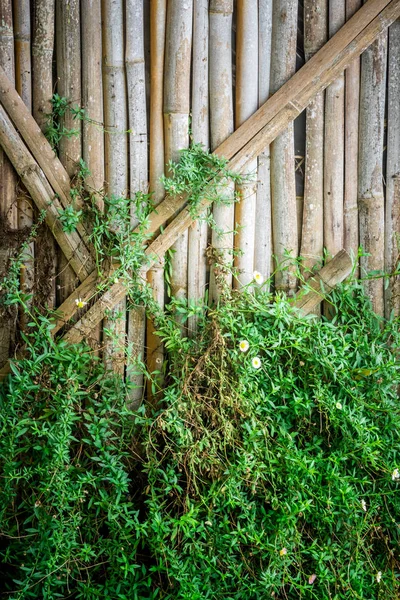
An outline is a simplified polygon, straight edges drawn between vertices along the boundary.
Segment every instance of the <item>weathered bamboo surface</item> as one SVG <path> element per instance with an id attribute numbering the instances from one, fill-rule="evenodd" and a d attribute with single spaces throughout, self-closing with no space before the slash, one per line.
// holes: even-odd
<path id="1" fill-rule="evenodd" d="M 399 209 L 399 30 L 400 0 L 368 0 L 360 9 L 358 0 L 306 0 L 304 4 L 304 38 L 298 35 L 298 12 L 303 6 L 296 0 L 264 0 L 235 3 L 231 0 L 151 1 L 149 23 L 144 19 L 144 0 L 105 0 L 101 5 L 90 0 L 57 3 L 57 29 L 54 36 L 54 0 L 36 0 L 33 13 L 33 37 L 31 41 L 26 0 L 15 0 L 7 28 L 0 33 L 14 47 L 17 70 L 16 91 L 11 77 L 0 67 L 0 141 L 36 206 L 48 209 L 47 224 L 81 284 L 62 302 L 55 332 L 66 326 L 77 310 L 76 299 L 95 301 L 65 335 L 71 343 L 101 335 L 92 331 L 107 314 L 106 329 L 113 330 L 113 341 L 105 337 L 103 352 L 107 365 L 123 375 L 128 355 L 133 359 L 127 373 L 136 384 L 130 401 L 137 407 L 145 393 L 134 357 L 146 358 L 149 372 L 160 372 L 165 358 L 151 319 L 146 324 L 142 308 L 131 309 L 127 327 L 125 317 L 125 286 L 118 282 L 101 294 L 86 229 L 81 223 L 74 234 L 64 232 L 57 216 L 70 202 L 71 179 L 82 154 L 92 173 L 85 186 L 102 208 L 102 194 L 132 197 L 138 191 L 151 191 L 156 209 L 150 216 L 148 262 L 141 275 L 147 275 L 154 297 L 162 307 L 165 299 L 164 262 L 165 252 L 175 245 L 176 252 L 169 257 L 173 296 L 201 302 L 207 289 L 212 303 L 220 299 L 212 257 L 209 273 L 206 264 L 206 245 L 211 242 L 209 257 L 218 256 L 229 264 L 236 248 L 235 265 L 239 272 L 235 287 L 252 283 L 254 269 L 269 277 L 273 252 L 279 265 L 298 252 L 297 234 L 301 234 L 300 252 L 306 272 L 323 259 L 324 247 L 333 256 L 343 247 L 356 257 L 359 242 L 369 254 L 361 258 L 361 274 L 367 276 L 365 286 L 377 313 L 398 311 L 398 277 L 392 277 L 385 292 L 380 271 L 398 271 Z M 210 207 L 206 193 L 199 212 L 211 211 L 223 235 L 209 231 L 204 221 L 193 222 L 184 197 L 165 197 L 160 178 L 169 159 L 178 160 L 180 149 L 188 146 L 191 139 L 227 158 L 230 170 L 254 176 L 238 188 L 242 200 L 235 205 Z M 83 105 L 90 120 L 83 120 L 82 136 L 62 140 L 59 160 L 42 134 L 57 74 L 61 79 L 58 88 L 73 104 Z M 293 122 L 307 107 L 303 213 L 297 216 Z M 294 268 L 275 274 L 275 286 L 293 295 L 297 289 Z M 386 99 L 388 108 L 386 182 L 383 167 L 383 120 Z M 30 112 L 29 85 L 25 84 L 31 51 L 33 60 L 33 118 Z M 320 271 L 327 290 L 337 274 L 334 264 L 332 273 Z M 307 61 L 295 73 L 298 44 Z M 192 316 L 183 334 L 195 335 L 197 320 Z M 339 252 L 340 272 L 348 270 L 348 256 Z M 303 304 L 312 311 L 319 305 L 313 296 Z M 57 73 L 51 67 L 54 42 L 57 49 Z M 388 70 L 386 82 L 386 39 L 389 25 Z M 42 67 L 44 78 L 41 86 L 36 73 Z M 318 279 L 310 280 L 319 298 Z M 37 20 L 42 19 L 49 26 L 45 32 Z M 226 283 L 232 285 L 232 275 L 227 271 Z M 137 223 L 132 203 L 132 227 Z"/>

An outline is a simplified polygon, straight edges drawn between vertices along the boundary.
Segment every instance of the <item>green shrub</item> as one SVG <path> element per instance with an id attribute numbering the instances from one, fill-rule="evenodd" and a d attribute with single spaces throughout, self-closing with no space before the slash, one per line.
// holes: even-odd
<path id="1" fill-rule="evenodd" d="M 345 599 L 398 598 L 400 501 L 398 486 L 400 416 L 397 387 L 400 382 L 396 352 L 399 342 L 398 322 L 383 323 L 371 310 L 359 283 L 341 287 L 331 297 L 337 313 L 332 322 L 300 317 L 281 296 L 272 304 L 267 294 L 237 294 L 211 314 L 203 339 L 181 353 L 175 339 L 173 343 L 172 381 L 165 393 L 163 407 L 144 430 L 148 484 L 147 521 L 150 549 L 165 582 L 164 597 L 192 600 L 205 598 L 232 599 L 286 598 Z"/>
<path id="2" fill-rule="evenodd" d="M 51 338 L 47 320 L 42 318 L 39 327 L 32 321 L 32 334 L 26 337 L 28 356 L 13 365 L 13 374 L 0 394 L 0 582 L 9 599 L 49 599 L 63 598 L 101 599 L 153 598 L 140 556 L 143 526 L 131 498 L 129 471 L 135 456 L 133 445 L 133 416 L 125 407 L 126 391 L 120 381 L 106 377 L 100 363 L 92 358 L 89 348 L 56 343 Z"/>

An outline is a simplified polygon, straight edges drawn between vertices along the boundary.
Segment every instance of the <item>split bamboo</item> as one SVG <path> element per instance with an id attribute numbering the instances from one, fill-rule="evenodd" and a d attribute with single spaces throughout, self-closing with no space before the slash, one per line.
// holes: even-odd
<path id="1" fill-rule="evenodd" d="M 194 0 L 193 27 L 193 58 L 192 91 L 192 118 L 191 122 L 193 141 L 202 144 L 205 149 L 209 149 L 209 111 L 208 88 L 208 53 L 209 35 L 208 0 Z M 204 298 L 206 287 L 206 277 L 207 263 L 206 254 L 208 230 L 207 222 L 203 219 L 199 219 L 189 228 L 188 235 L 188 300 L 197 303 Z M 188 332 L 191 337 L 196 334 L 198 320 L 195 315 L 188 319 Z"/>
<path id="2" fill-rule="evenodd" d="M 103 76 L 104 98 L 105 144 L 105 169 L 106 191 L 109 196 L 119 197 L 127 195 L 128 181 L 127 108 L 124 56 L 124 41 L 122 33 L 124 29 L 124 0 L 103 0 Z M 126 301 L 122 296 L 120 303 L 111 312 L 108 319 L 104 323 L 104 328 L 113 332 L 113 340 L 108 337 L 104 342 L 104 359 L 107 367 L 122 375 L 124 371 L 125 339 L 126 319 L 125 315 Z"/>
<path id="3" fill-rule="evenodd" d="M 0 256 L 0 274 L 5 275 L 11 247 L 10 243 L 12 231 L 18 228 L 16 188 L 16 178 L 13 168 L 4 151 L 0 147 L 0 219 L 1 225 Z M 0 65 L 5 71 L 9 79 L 14 83 L 15 72 L 12 4 L 12 0 L 3 0 L 0 4 Z M 11 311 L 4 316 L 0 325 L 0 366 L 8 359 L 15 332 L 16 313 Z"/>
<path id="4" fill-rule="evenodd" d="M 378 38 L 363 54 L 361 61 L 360 116 L 359 131 L 358 199 L 359 207 L 360 237 L 360 244 L 365 252 L 370 255 L 360 257 L 361 277 L 367 276 L 370 271 L 384 272 L 384 198 L 382 161 L 384 138 L 384 126 L 387 50 L 387 32 L 383 32 Z M 372 303 L 374 311 L 380 315 L 384 315 L 383 284 L 383 279 L 378 277 L 365 281 L 365 289 Z"/>
<path id="5" fill-rule="evenodd" d="M 400 136 L 400 18 L 389 29 L 388 70 L 388 98 L 387 103 L 388 107 L 387 118 L 388 125 L 387 132 L 386 196 L 385 215 L 385 273 L 392 273 L 400 270 Z M 400 274 L 389 280 L 389 285 L 385 291 L 385 315 L 388 319 L 392 310 L 396 316 L 400 316 Z"/>
<path id="6" fill-rule="evenodd" d="M 165 52 L 164 89 L 164 127 L 165 163 L 179 161 L 179 151 L 189 146 L 190 81 L 192 36 L 193 0 L 182 2 L 178 0 L 170 0 L 167 4 L 166 39 Z M 171 293 L 174 298 L 178 299 L 187 298 L 188 241 L 188 232 L 184 231 L 174 245 L 171 257 Z"/>
<path id="7" fill-rule="evenodd" d="M 329 255 L 334 256 L 343 246 L 343 212 L 344 190 L 344 73 L 341 73 L 333 83 L 326 89 L 325 104 L 325 133 L 324 156 L 324 245 Z M 329 37 L 333 36 L 342 26 L 345 22 L 345 0 L 329 0 L 328 27 Z"/>
<path id="8" fill-rule="evenodd" d="M 210 43 L 209 70 L 210 134 L 211 147 L 213 151 L 217 148 L 232 134 L 234 129 L 233 116 L 232 58 L 232 24 L 233 0 L 211 0 L 209 12 L 209 33 Z M 215 223 L 215 227 L 212 232 L 211 245 L 218 256 L 226 266 L 232 265 L 232 256 L 234 221 L 234 204 L 225 205 L 221 204 L 213 206 L 213 219 Z M 216 280 L 216 270 L 212 268 L 210 274 L 210 285 L 209 296 L 212 303 L 216 302 L 219 297 L 219 290 Z M 229 288 L 232 284 L 232 276 L 229 268 L 224 275 L 225 283 Z M 230 184 L 224 191 L 225 196 L 233 195 L 233 188 Z"/>
<path id="9" fill-rule="evenodd" d="M 13 4 L 15 55 L 15 86 L 17 91 L 30 112 L 32 111 L 31 58 L 31 22 L 30 5 L 29 0 L 14 0 Z M 21 284 L 21 289 L 28 294 L 32 293 L 34 285 L 34 255 L 35 249 L 33 241 L 27 250 L 20 278 Z M 18 196 L 18 229 L 30 228 L 33 224 L 34 212 L 34 206 L 23 190 L 21 190 Z M 20 325 L 23 330 L 26 326 L 26 316 L 23 312 L 20 316 Z"/>
<path id="10" fill-rule="evenodd" d="M 254 75 L 258 73 L 258 0 L 238 0 L 237 7 L 236 63 L 236 102 L 235 123 L 237 128 L 250 117 L 258 109 L 258 77 Z M 257 158 L 249 163 L 243 173 L 244 179 L 243 183 L 237 186 L 239 201 L 235 207 L 235 223 L 240 224 L 234 239 L 235 244 L 235 266 L 238 271 L 238 275 L 234 282 L 234 287 L 238 288 L 250 284 L 253 279 L 254 265 L 256 204 L 256 184 Z"/>
<path id="11" fill-rule="evenodd" d="M 149 168 L 150 190 L 153 195 L 153 201 L 156 207 L 164 199 L 164 189 L 161 178 L 164 173 L 164 136 L 163 113 L 163 84 L 166 19 L 166 0 L 151 0 L 150 7 L 150 125 Z M 146 363 L 149 373 L 157 373 L 155 380 L 156 387 L 163 385 L 161 376 L 164 359 L 164 352 L 161 340 L 155 333 L 155 325 L 153 319 L 149 317 L 146 324 L 146 342 L 147 346 Z M 153 298 L 163 310 L 165 293 L 163 261 L 159 261 L 148 273 L 148 283 L 152 290 Z M 147 397 L 151 403 L 153 397 L 152 381 L 149 380 L 147 387 Z"/>
<path id="12" fill-rule="evenodd" d="M 264 275 L 266 280 L 271 276 L 272 257 L 272 232 L 270 162 L 270 148 L 268 145 L 258 156 L 256 213 L 255 236 L 254 269 Z M 272 14 L 273 4 L 272 0 L 259 0 L 259 37 L 258 92 L 259 107 L 269 99 L 270 89 L 271 50 L 272 34 Z"/>
<path id="13" fill-rule="evenodd" d="M 296 280 L 293 265 L 287 263 L 287 252 L 293 258 L 297 258 L 298 248 L 297 209 L 296 200 L 294 146 L 294 138 L 293 123 L 275 139 L 271 147 L 271 172 L 273 241 L 274 253 L 278 265 L 287 269 L 278 271 L 275 280 L 276 287 L 291 295 L 296 287 Z M 271 81 L 271 92 L 275 93 L 294 74 L 296 65 L 297 15 L 298 5 L 297 0 L 277 0 L 273 13 L 272 48 Z"/>
<path id="14" fill-rule="evenodd" d="M 146 98 L 144 47 L 144 25 L 143 0 L 126 0 L 126 47 L 125 60 L 127 83 L 128 103 L 130 178 L 131 214 L 131 223 L 133 228 L 138 225 L 134 196 L 139 192 L 148 193 L 148 164 Z M 144 307 L 139 305 L 131 308 L 128 314 L 128 332 L 127 336 L 128 344 L 127 375 L 133 386 L 130 392 L 130 402 L 133 407 L 138 407 L 143 396 L 143 374 L 137 366 L 138 360 L 144 361 L 146 319 Z"/>
<path id="15" fill-rule="evenodd" d="M 300 253 L 302 258 L 305 276 L 309 277 L 309 270 L 322 259 L 323 253 L 323 165 L 324 137 L 324 95 L 322 91 L 310 103 L 306 110 L 306 140 L 303 213 L 302 220 L 301 247 Z M 304 0 L 304 46 L 306 62 L 325 44 L 327 36 L 327 0 Z"/>
<path id="16" fill-rule="evenodd" d="M 56 52 L 57 74 L 57 90 L 60 96 L 67 98 L 72 106 L 81 106 L 81 57 L 80 4 L 79 0 L 59 0 L 56 4 Z M 76 131 L 76 135 L 62 137 L 59 144 L 59 157 L 69 176 L 73 177 L 76 172 L 81 155 L 81 121 L 73 118 L 67 110 L 61 124 L 67 129 Z M 57 288 L 58 304 L 71 294 L 77 283 L 75 275 L 66 262 L 64 255 L 60 253 L 58 257 L 58 267 Z"/>
<path id="17" fill-rule="evenodd" d="M 344 204 L 343 243 L 344 247 L 355 259 L 358 255 L 359 239 L 358 206 L 358 135 L 359 113 L 360 75 L 360 58 L 357 57 L 349 66 L 345 72 L 345 162 L 344 185 Z M 349 20 L 362 5 L 361 0 L 346 0 L 346 19 Z"/>
<path id="18" fill-rule="evenodd" d="M 53 92 L 53 64 L 54 42 L 55 10 L 55 0 L 37 0 L 33 3 L 32 40 L 32 114 L 43 132 L 47 129 L 47 116 L 51 111 L 51 99 Z M 56 289 L 55 285 L 57 264 L 56 263 L 56 246 L 53 236 L 47 227 L 43 225 L 38 233 L 35 245 L 35 256 L 36 264 L 47 265 L 47 286 L 45 302 L 49 308 L 53 309 L 56 304 Z M 40 273 L 37 269 L 34 275 L 40 277 Z"/>

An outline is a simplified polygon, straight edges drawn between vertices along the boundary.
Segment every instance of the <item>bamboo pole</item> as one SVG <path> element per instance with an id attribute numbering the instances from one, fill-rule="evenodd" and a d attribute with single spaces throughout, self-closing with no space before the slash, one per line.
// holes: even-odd
<path id="1" fill-rule="evenodd" d="M 171 160 L 175 162 L 179 160 L 179 150 L 187 147 L 189 143 L 188 129 L 189 125 L 190 97 L 190 77 L 192 34 L 193 0 L 182 3 L 177 0 L 170 0 L 167 5 L 166 39 L 165 54 L 164 89 L 164 127 L 165 161 L 166 165 Z M 173 253 L 171 257 L 171 291 L 174 298 L 178 299 L 187 298 L 188 239 L 188 234 L 186 230 L 173 246 Z"/>
<path id="2" fill-rule="evenodd" d="M 194 0 L 193 27 L 193 64 L 192 87 L 192 130 L 193 142 L 202 144 L 207 150 L 209 147 L 209 110 L 208 87 L 208 49 L 209 37 L 208 0 Z M 208 228 L 206 221 L 199 219 L 189 228 L 188 237 L 188 295 L 189 301 L 199 302 L 204 298 L 206 286 L 206 276 L 207 262 L 206 255 Z M 198 318 L 194 316 L 188 319 L 188 334 L 193 337 L 197 332 Z"/>
<path id="3" fill-rule="evenodd" d="M 344 223 L 343 244 L 345 249 L 355 257 L 357 258 L 359 242 L 358 209 L 358 192 L 357 188 L 358 158 L 358 134 L 359 112 L 360 74 L 360 59 L 357 57 L 349 66 L 345 72 L 345 163 L 344 186 Z M 362 5 L 361 0 L 346 0 L 346 19 L 349 20 Z"/>
<path id="4" fill-rule="evenodd" d="M 15 168 L 23 183 L 30 194 L 38 209 L 46 211 L 46 221 L 71 267 L 82 282 L 90 275 L 95 266 L 93 258 L 77 232 L 68 233 L 63 231 L 59 216 L 62 206 L 41 170 L 23 142 L 2 106 L 0 106 L 0 144 Z"/>
<path id="5" fill-rule="evenodd" d="M 71 104 L 81 106 L 81 56 L 80 7 L 80 0 L 59 0 L 56 4 L 56 52 L 57 74 L 57 90 L 60 96 L 67 98 Z M 81 121 L 73 119 L 70 113 L 66 112 L 62 120 L 62 125 L 69 130 L 73 129 L 77 131 L 77 135 L 62 137 L 59 144 L 59 157 L 69 176 L 73 177 L 77 170 L 78 163 L 82 155 L 81 150 Z M 57 303 L 61 302 L 71 294 L 77 283 L 75 275 L 65 260 L 64 254 L 60 253 L 58 259 L 57 294 L 58 298 Z"/>
<path id="6" fill-rule="evenodd" d="M 84 120 L 82 124 L 82 156 L 90 173 L 85 180 L 85 188 L 95 201 L 98 208 L 104 211 L 104 203 L 102 193 L 104 189 L 105 170 L 104 159 L 104 134 L 103 127 L 104 123 L 103 104 L 102 61 L 101 3 L 95 0 L 81 0 L 82 53 L 82 102 L 85 113 L 89 120 Z M 102 327 L 100 322 L 92 334 L 94 348 L 100 348 Z"/>
<path id="7" fill-rule="evenodd" d="M 264 275 L 266 279 L 270 278 L 272 262 L 272 232 L 270 162 L 270 147 L 267 146 L 258 157 L 256 214 L 255 235 L 254 269 Z M 271 48 L 272 36 L 272 0 L 259 0 L 259 57 L 258 82 L 259 86 L 258 93 L 259 106 L 263 105 L 268 99 L 270 91 Z"/>
<path id="8" fill-rule="evenodd" d="M 390 273 L 399 271 L 400 239 L 400 100 L 400 18 L 389 28 L 388 73 L 387 154 L 386 179 L 385 233 L 385 272 Z M 389 285 L 385 291 L 385 315 L 388 319 L 393 309 L 396 316 L 400 315 L 400 275 L 389 281 Z"/>
<path id="9" fill-rule="evenodd" d="M 33 4 L 32 59 L 32 111 L 35 121 L 44 133 L 47 121 L 46 115 L 51 112 L 51 99 L 53 92 L 53 64 L 55 13 L 55 0 L 36 0 Z M 39 230 L 35 245 L 36 258 L 36 265 L 46 265 L 47 275 L 47 289 L 45 302 L 51 310 L 56 306 L 56 289 L 55 285 L 56 275 L 56 247 L 54 237 L 45 225 Z M 35 270 L 35 278 L 40 276 L 40 270 Z M 0 89 L 4 89 L 1 84 Z M 10 110 L 6 107 L 10 115 Z"/>
<path id="10" fill-rule="evenodd" d="M 94 195 L 98 207 L 102 210 L 104 204 L 100 193 L 104 188 L 104 137 L 103 126 L 104 122 L 103 105 L 102 58 L 101 4 L 96 0 L 82 0 L 81 5 L 82 37 L 82 103 L 89 121 L 85 120 L 82 127 L 82 152 L 83 158 L 90 172 L 90 176 L 84 181 L 88 192 Z"/>
<path id="11" fill-rule="evenodd" d="M 209 33 L 210 43 L 209 66 L 210 71 L 209 86 L 210 116 L 210 133 L 211 149 L 215 151 L 233 132 L 234 127 L 233 118 L 232 56 L 232 24 L 233 0 L 211 0 L 209 12 Z M 221 256 L 222 262 L 228 266 L 232 265 L 233 232 L 234 226 L 234 204 L 224 205 L 220 204 L 213 207 L 213 217 L 216 227 L 212 232 L 211 244 L 216 253 Z M 212 267 L 210 274 L 210 300 L 213 304 L 218 300 L 220 291 L 217 284 L 215 271 Z M 225 282 L 229 288 L 232 284 L 232 275 L 229 268 L 224 276 Z M 233 194 L 233 188 L 230 184 L 225 191 L 226 195 Z"/>
<path id="12" fill-rule="evenodd" d="M 325 133 L 324 156 L 324 245 L 330 256 L 334 255 L 343 247 L 343 212 L 344 190 L 344 75 L 343 73 L 326 89 L 325 104 Z M 345 0 L 329 0 L 328 32 L 331 38 L 345 22 Z"/>
<path id="13" fill-rule="evenodd" d="M 236 105 L 235 124 L 237 128 L 250 117 L 258 109 L 258 77 L 254 75 L 254 71 L 258 76 L 258 0 L 238 0 L 237 7 L 236 63 Z M 246 180 L 236 187 L 240 201 L 235 205 L 235 222 L 240 226 L 234 238 L 236 254 L 234 263 L 238 271 L 238 276 L 234 281 L 234 287 L 239 288 L 249 284 L 253 280 L 255 239 L 256 193 L 257 185 L 256 180 L 257 160 L 250 162 L 243 174 Z"/>
<path id="14" fill-rule="evenodd" d="M 17 91 L 30 112 L 32 111 L 31 58 L 31 22 L 30 5 L 29 0 L 14 0 L 13 4 L 14 14 L 15 71 L 15 85 Z M 28 294 L 32 293 L 34 285 L 34 258 L 35 246 L 32 241 L 27 250 L 23 268 L 20 275 L 21 289 Z M 30 228 L 33 224 L 34 212 L 34 205 L 27 197 L 23 190 L 19 193 L 18 200 L 18 229 Z M 26 317 L 23 313 L 19 316 L 22 328 L 26 328 Z"/>
<path id="15" fill-rule="evenodd" d="M 324 137 L 324 96 L 322 92 L 312 100 L 306 110 L 306 141 L 304 187 L 304 196 L 300 253 L 302 258 L 306 277 L 308 277 L 308 270 L 312 269 L 316 263 L 322 259 L 323 253 L 323 165 Z M 327 36 L 327 0 L 304 0 L 304 45 L 305 57 L 307 61 L 325 44 Z"/>
<path id="16" fill-rule="evenodd" d="M 358 192 L 360 231 L 360 245 L 371 256 L 364 256 L 360 258 L 361 275 L 364 276 L 371 271 L 384 271 L 384 201 L 382 159 L 384 136 L 385 93 L 386 83 L 387 41 L 387 32 L 383 32 L 379 37 L 364 53 L 361 59 L 360 117 L 359 132 L 359 153 Z M 375 312 L 380 315 L 384 315 L 383 286 L 383 280 L 379 278 L 370 280 L 365 282 L 365 289 L 370 298 Z"/>
<path id="17" fill-rule="evenodd" d="M 138 192 L 148 193 L 147 115 L 146 108 L 145 62 L 144 57 L 144 25 L 143 0 L 126 0 L 126 46 L 125 61 L 128 96 L 129 150 L 130 160 L 130 190 L 131 198 Z M 128 314 L 128 343 L 129 351 L 127 363 L 127 376 L 134 386 L 130 393 L 130 401 L 132 406 L 137 408 L 143 396 L 143 374 L 137 366 L 137 360 L 144 361 L 146 317 L 144 307 L 139 305 L 132 308 Z M 131 203 L 131 221 L 132 227 L 137 227 L 138 221 L 135 210 L 136 204 Z"/>
<path id="18" fill-rule="evenodd" d="M 3 231 L 0 242 L 0 274 L 5 275 L 11 247 L 9 233 L 18 228 L 16 186 L 16 178 L 13 168 L 4 151 L 0 147 L 0 219 Z M 5 71 L 10 80 L 14 83 L 15 72 L 12 4 L 11 0 L 1 0 L 0 5 L 0 65 Z M 2 318 L 0 325 L 0 366 L 7 360 L 15 334 L 16 313 L 9 313 Z"/>
<path id="19" fill-rule="evenodd" d="M 285 252 L 290 252 L 291 257 L 296 258 L 298 251 L 297 209 L 296 200 L 294 148 L 294 139 L 293 124 L 290 124 L 286 130 L 276 138 L 271 147 L 272 218 L 273 228 L 273 240 L 274 252 L 278 265 L 286 267 L 287 270 L 277 272 L 275 283 L 276 287 L 292 295 L 296 287 L 296 279 L 293 266 L 285 264 L 286 258 Z M 277 0 L 273 13 L 272 48 L 271 83 L 271 90 L 274 94 L 294 73 L 296 65 L 297 14 L 298 5 L 296 0 Z"/>
<path id="20" fill-rule="evenodd" d="M 164 173 L 164 136 L 163 113 L 163 88 L 166 16 L 167 4 L 166 0 L 151 0 L 150 5 L 150 121 L 149 170 L 150 190 L 153 195 L 153 202 L 157 207 L 164 197 L 164 189 L 161 178 Z M 153 320 L 150 316 L 146 322 L 146 342 L 147 346 L 146 363 L 149 373 L 159 373 L 155 379 L 155 385 L 161 387 L 162 383 L 161 373 L 164 360 L 164 352 L 163 345 L 160 339 L 155 333 L 156 328 Z M 148 273 L 148 283 L 152 290 L 153 298 L 163 310 L 165 291 L 163 261 L 159 261 Z M 149 380 L 147 386 L 147 397 L 150 403 L 153 399 L 153 381 Z"/>
<path id="21" fill-rule="evenodd" d="M 106 189 L 108 195 L 118 197 L 126 195 L 128 186 L 128 156 L 127 133 L 127 109 L 126 86 L 124 58 L 124 40 L 121 33 L 124 29 L 124 0 L 103 0 L 103 72 L 105 137 L 105 167 Z M 125 315 L 126 301 L 122 298 L 120 303 L 111 311 L 109 318 L 105 320 L 104 327 L 113 331 L 114 341 L 110 339 L 105 340 L 104 347 L 104 359 L 107 367 L 122 375 L 124 371 L 124 356 L 126 319 Z"/>

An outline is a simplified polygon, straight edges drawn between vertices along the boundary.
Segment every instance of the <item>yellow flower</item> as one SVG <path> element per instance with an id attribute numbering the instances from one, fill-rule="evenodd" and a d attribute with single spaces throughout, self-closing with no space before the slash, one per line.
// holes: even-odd
<path id="1" fill-rule="evenodd" d="M 75 303 L 78 308 L 82 308 L 87 305 L 87 302 L 84 301 L 80 298 L 76 299 L 75 298 Z"/>
<path id="2" fill-rule="evenodd" d="M 259 369 L 261 366 L 261 361 L 259 357 L 254 357 L 252 360 L 252 365 L 255 369 Z"/>
<path id="3" fill-rule="evenodd" d="M 281 555 L 279 556 L 283 556 L 287 555 L 287 551 L 288 552 L 286 548 L 285 547 L 281 549 L 279 553 Z"/>
<path id="4" fill-rule="evenodd" d="M 240 340 L 239 347 L 240 351 L 245 352 L 249 349 L 249 342 L 246 340 L 242 340 L 241 342 Z"/>
<path id="5" fill-rule="evenodd" d="M 262 285 L 263 281 L 264 283 L 264 278 L 262 274 L 257 271 L 254 271 L 253 274 L 253 278 L 258 285 Z"/>

